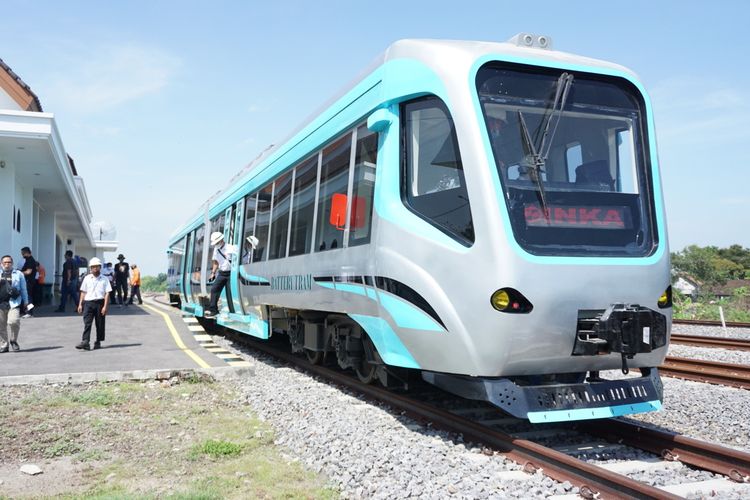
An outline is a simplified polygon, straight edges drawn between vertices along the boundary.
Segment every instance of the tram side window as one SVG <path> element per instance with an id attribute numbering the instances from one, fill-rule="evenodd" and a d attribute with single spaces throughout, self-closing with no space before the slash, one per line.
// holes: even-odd
<path id="1" fill-rule="evenodd" d="M 289 256 L 309 253 L 313 239 L 313 229 L 314 207 L 317 177 L 318 154 L 297 166 L 295 176 L 289 252 Z"/>
<path id="2" fill-rule="evenodd" d="M 402 143 L 405 174 L 405 183 L 402 187 L 402 194 L 408 207 L 422 217 L 463 244 L 470 245 L 474 242 L 474 232 L 468 194 L 465 184 L 464 173 L 454 125 L 446 106 L 440 99 L 432 97 L 409 102 L 402 106 L 403 127 L 402 132 Z"/>
<path id="3" fill-rule="evenodd" d="M 275 182 L 270 242 L 269 253 L 269 259 L 286 258 L 286 252 L 291 195 L 292 181 L 292 173 L 290 171 L 277 178 Z"/>
<path id="4" fill-rule="evenodd" d="M 222 214 L 211 219 L 210 224 L 210 228 L 211 233 L 215 232 L 219 232 L 224 233 L 225 217 L 223 212 Z"/>
<path id="5" fill-rule="evenodd" d="M 255 193 L 246 197 L 245 204 L 246 208 L 245 213 L 244 231 L 242 243 L 242 252 L 241 261 L 243 264 L 247 264 L 251 262 L 252 250 L 247 239 L 249 236 L 254 235 L 255 225 L 255 216 L 257 193 Z"/>
<path id="6" fill-rule="evenodd" d="M 372 132 L 364 126 L 360 126 L 357 130 L 357 139 L 351 207 L 349 246 L 354 246 L 369 243 L 371 235 L 372 208 L 376 171 L 378 137 L 377 133 Z"/>
<path id="7" fill-rule="evenodd" d="M 205 233 L 205 228 L 202 224 L 196 231 L 193 249 L 193 263 L 191 279 L 192 284 L 196 285 L 200 284 L 202 265 L 203 249 Z"/>
<path id="8" fill-rule="evenodd" d="M 168 279 L 168 286 L 172 288 L 176 287 L 179 280 L 180 280 L 182 273 L 182 268 L 185 251 L 185 237 L 183 237 L 170 248 L 169 259 L 169 266 L 167 275 Z"/>
<path id="9" fill-rule="evenodd" d="M 316 251 L 324 251 L 343 247 L 343 233 L 346 221 L 346 197 L 348 186 L 348 177 L 351 147 L 351 134 L 348 133 L 323 150 L 317 216 L 317 228 Z"/>
<path id="10" fill-rule="evenodd" d="M 266 250 L 268 243 L 269 230 L 271 206 L 271 202 L 273 190 L 273 184 L 269 182 L 258 194 L 258 201 L 256 213 L 256 224 L 255 235 L 259 242 L 253 253 L 253 262 L 258 262 L 266 259 Z"/>

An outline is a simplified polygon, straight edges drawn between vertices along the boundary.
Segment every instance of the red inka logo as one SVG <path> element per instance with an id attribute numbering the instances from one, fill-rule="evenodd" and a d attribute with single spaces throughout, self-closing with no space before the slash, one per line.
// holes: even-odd
<path id="1" fill-rule="evenodd" d="M 576 228 L 623 229 L 629 228 L 630 224 L 626 214 L 626 207 L 592 207 L 548 206 L 548 219 L 538 204 L 526 204 L 524 210 L 525 219 L 527 226 L 541 227 L 546 226 Z"/>

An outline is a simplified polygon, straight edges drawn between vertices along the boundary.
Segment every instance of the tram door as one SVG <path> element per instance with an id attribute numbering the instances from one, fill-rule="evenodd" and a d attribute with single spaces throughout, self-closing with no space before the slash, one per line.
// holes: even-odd
<path id="1" fill-rule="evenodd" d="M 235 221 L 233 217 L 233 207 L 229 206 L 225 211 L 224 218 L 224 227 L 223 231 L 224 235 L 224 241 L 228 243 L 234 244 L 234 233 Z M 235 313 L 234 300 L 234 295 L 231 284 L 232 280 L 231 275 L 229 285 L 224 288 L 221 298 L 224 304 L 226 304 L 230 313 Z M 238 259 L 237 255 L 226 255 L 231 259 L 232 267 L 232 272 L 234 272 L 234 264 Z"/>
<path id="2" fill-rule="evenodd" d="M 234 217 L 232 220 L 232 234 L 224 236 L 238 249 L 238 253 L 233 257 L 231 274 L 229 286 L 231 290 L 231 295 L 230 310 L 240 314 L 244 314 L 239 288 L 241 260 L 244 254 L 243 227 L 245 199 L 241 198 L 234 206 Z"/>
<path id="3" fill-rule="evenodd" d="M 182 276 L 180 289 L 182 296 L 182 303 L 187 304 L 191 303 L 191 279 L 192 275 L 191 271 L 192 267 L 193 249 L 193 232 L 189 232 L 186 238 L 184 258 L 182 264 Z"/>

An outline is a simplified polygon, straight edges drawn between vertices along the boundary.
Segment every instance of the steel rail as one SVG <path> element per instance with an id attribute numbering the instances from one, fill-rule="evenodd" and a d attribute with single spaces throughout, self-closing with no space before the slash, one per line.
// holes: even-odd
<path id="1" fill-rule="evenodd" d="M 736 350 L 750 350 L 750 339 L 743 339 L 723 337 L 702 336 L 678 334 L 672 333 L 670 338 L 670 342 L 676 344 L 714 348 L 722 348 Z"/>
<path id="2" fill-rule="evenodd" d="M 712 320 L 703 320 L 681 319 L 677 319 L 673 318 L 673 324 L 698 325 L 703 326 L 722 326 L 722 323 L 720 321 Z M 750 328 L 750 323 L 742 322 L 724 322 L 728 328 Z"/>
<path id="3" fill-rule="evenodd" d="M 661 374 L 671 377 L 748 389 L 750 389 L 750 367 L 734 364 L 667 356 L 659 369 Z"/>
<path id="4" fill-rule="evenodd" d="M 392 392 L 374 385 L 366 385 L 351 377 L 319 365 L 312 365 L 308 361 L 289 353 L 275 349 L 267 344 L 249 340 L 245 337 L 236 337 L 230 333 L 231 337 L 258 350 L 301 368 L 320 377 L 406 412 L 418 420 L 429 422 L 435 427 L 461 434 L 467 439 L 491 447 L 511 460 L 523 465 L 525 471 L 532 473 L 538 470 L 554 480 L 562 482 L 568 481 L 579 488 L 579 494 L 585 498 L 602 498 L 677 499 L 681 497 L 610 471 L 530 441 L 513 437 L 446 411 Z"/>
<path id="5" fill-rule="evenodd" d="M 602 421 L 588 421 L 585 426 L 585 431 L 594 433 L 611 441 L 621 443 L 657 454 L 670 461 L 676 461 L 716 473 L 724 475 L 737 482 L 750 482 L 750 453 L 745 452 L 691 438 L 683 435 L 662 431 L 629 421 L 613 419 Z"/>

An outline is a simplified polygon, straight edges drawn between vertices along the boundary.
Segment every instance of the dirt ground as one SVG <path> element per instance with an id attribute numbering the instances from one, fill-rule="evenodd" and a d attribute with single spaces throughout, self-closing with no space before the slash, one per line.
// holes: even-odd
<path id="1" fill-rule="evenodd" d="M 266 425 L 254 418 L 230 382 L 174 379 L 162 382 L 93 384 L 80 386 L 62 385 L 0 387 L 0 497 L 9 498 L 171 498 L 334 498 L 337 493 L 325 487 L 325 479 L 302 469 L 296 462 L 285 459 L 273 444 L 273 434 Z M 22 465 L 37 465 L 43 472 L 32 476 L 21 472 Z"/>

